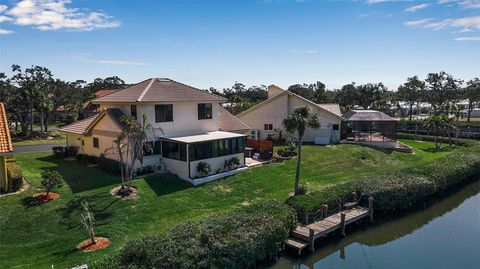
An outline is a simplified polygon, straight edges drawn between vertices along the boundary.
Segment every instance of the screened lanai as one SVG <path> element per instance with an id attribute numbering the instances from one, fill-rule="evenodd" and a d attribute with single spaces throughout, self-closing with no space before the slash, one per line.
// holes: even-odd
<path id="1" fill-rule="evenodd" d="M 341 130 L 342 132 L 341 139 L 350 142 L 387 142 L 396 141 L 397 127 L 396 128 L 397 123 L 395 119 L 382 112 L 373 110 L 352 110 L 343 114 L 344 122 L 343 120 Z"/>

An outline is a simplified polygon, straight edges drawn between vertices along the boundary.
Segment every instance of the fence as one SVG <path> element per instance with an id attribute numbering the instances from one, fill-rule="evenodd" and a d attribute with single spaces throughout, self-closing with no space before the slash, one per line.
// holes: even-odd
<path id="1" fill-rule="evenodd" d="M 272 141 L 264 140 L 255 140 L 247 139 L 247 144 L 246 142 L 247 147 L 253 148 L 255 152 L 262 152 L 264 151 L 273 152 L 273 143 Z"/>

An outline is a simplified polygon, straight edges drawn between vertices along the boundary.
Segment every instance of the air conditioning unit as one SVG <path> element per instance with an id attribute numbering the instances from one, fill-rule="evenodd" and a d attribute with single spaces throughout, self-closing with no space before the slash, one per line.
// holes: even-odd
<path id="1" fill-rule="evenodd" d="M 250 136 L 248 137 L 252 140 L 259 140 L 260 130 L 258 129 L 253 129 L 250 132 Z"/>

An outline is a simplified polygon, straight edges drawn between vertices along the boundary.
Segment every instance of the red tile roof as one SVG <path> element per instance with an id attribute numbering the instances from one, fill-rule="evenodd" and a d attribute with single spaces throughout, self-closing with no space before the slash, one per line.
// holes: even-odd
<path id="1" fill-rule="evenodd" d="M 10 132 L 7 118 L 7 114 L 3 103 L 0 103 L 0 153 L 6 153 L 13 152 L 13 146 L 11 140 Z"/>
<path id="2" fill-rule="evenodd" d="M 93 100 L 92 103 L 124 103 L 147 102 L 182 102 L 197 101 L 224 102 L 227 100 L 222 97 L 181 83 L 167 78 L 151 78 L 116 92 Z"/>
<path id="3" fill-rule="evenodd" d="M 232 114 L 229 112 L 224 108 L 220 106 L 219 111 L 219 130 L 224 131 L 231 132 L 246 131 L 250 129 L 247 125 Z"/>

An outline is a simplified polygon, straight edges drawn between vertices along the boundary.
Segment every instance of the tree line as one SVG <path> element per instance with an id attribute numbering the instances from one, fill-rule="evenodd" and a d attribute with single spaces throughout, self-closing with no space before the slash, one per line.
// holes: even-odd
<path id="1" fill-rule="evenodd" d="M 35 121 L 39 126 L 39 132 L 42 136 L 48 132 L 48 127 L 51 122 L 55 120 L 59 111 L 65 115 L 67 123 L 77 120 L 81 114 L 84 102 L 94 97 L 95 92 L 102 89 L 116 89 L 123 88 L 127 86 L 123 80 L 116 76 L 108 77 L 104 79 L 98 78 L 88 84 L 85 80 L 68 81 L 62 80 L 54 77 L 52 73 L 48 68 L 40 66 L 33 66 L 23 69 L 18 65 L 12 65 L 12 74 L 9 78 L 5 73 L 0 72 L 0 101 L 4 102 L 9 117 L 9 121 L 14 124 L 15 134 L 21 136 L 34 136 L 34 129 Z"/>
<path id="2" fill-rule="evenodd" d="M 343 111 L 347 111 L 353 108 L 359 108 L 379 110 L 391 115 L 398 111 L 402 117 L 407 116 L 411 120 L 414 114 L 414 106 L 418 107 L 420 103 L 428 103 L 431 107 L 431 114 L 440 115 L 459 114 L 460 110 L 467 109 L 467 121 L 470 121 L 470 114 L 475 104 L 480 102 L 480 78 L 474 78 L 465 82 L 443 71 L 438 73 L 429 73 L 424 81 L 416 76 L 409 77 L 396 91 L 392 91 L 380 82 L 376 83 L 357 84 L 353 82 L 342 86 L 338 89 L 327 89 L 324 83 L 318 81 L 314 83 L 300 83 L 289 86 L 288 90 L 316 103 L 338 103 Z M 65 122 L 71 122 L 77 120 L 81 115 L 83 104 L 94 97 L 96 91 L 106 89 L 120 89 L 129 86 L 122 79 L 117 76 L 98 78 L 88 84 L 85 80 L 67 81 L 56 78 L 48 68 L 40 66 L 33 66 L 23 69 L 18 65 L 12 65 L 12 74 L 9 78 L 5 73 L 0 73 L 0 100 L 6 104 L 7 112 L 17 134 L 33 136 L 35 122 L 39 125 L 40 135 L 46 134 L 50 123 L 55 120 L 59 110 L 66 117 Z M 268 98 L 267 87 L 264 85 L 247 87 L 244 83 L 235 82 L 233 86 L 221 90 L 211 87 L 206 91 L 225 97 L 228 101 L 226 107 L 234 114 L 238 114 L 263 101 Z M 457 105 L 459 100 L 466 100 L 468 104 L 465 108 Z M 408 106 L 407 110 L 401 108 L 402 104 Z"/>
<path id="3" fill-rule="evenodd" d="M 338 103 L 344 112 L 355 108 L 372 109 L 381 111 L 391 115 L 398 111 L 402 117 L 406 113 L 411 121 L 414 114 L 413 108 L 421 103 L 428 103 L 432 109 L 428 112 L 435 114 L 458 114 L 462 109 L 467 109 L 467 121 L 470 121 L 470 116 L 475 104 L 480 102 L 480 78 L 474 78 L 466 82 L 456 78 L 444 71 L 437 73 L 429 73 L 424 81 L 415 76 L 410 77 L 395 91 L 391 91 L 383 83 L 368 83 L 359 85 L 354 82 L 344 85 L 339 89 L 328 90 L 323 82 L 296 84 L 289 86 L 288 90 L 316 103 Z M 241 83 L 236 83 L 230 88 L 226 88 L 221 91 L 214 88 L 208 89 L 212 93 L 220 95 L 228 99 L 228 106 L 233 114 L 237 114 L 268 98 L 267 90 L 265 85 L 247 87 Z M 459 106 L 457 102 L 465 100 L 469 104 L 465 107 Z M 408 107 L 406 111 L 402 108 L 402 104 Z"/>

